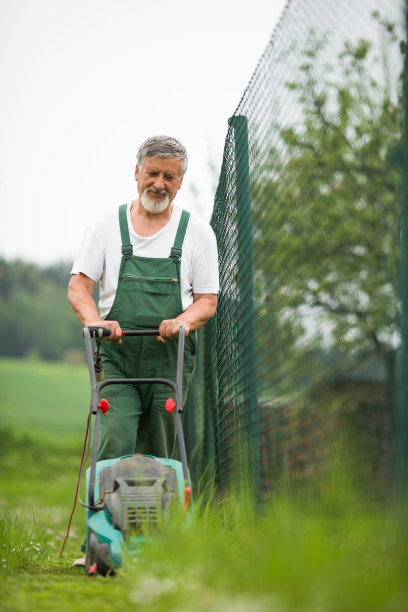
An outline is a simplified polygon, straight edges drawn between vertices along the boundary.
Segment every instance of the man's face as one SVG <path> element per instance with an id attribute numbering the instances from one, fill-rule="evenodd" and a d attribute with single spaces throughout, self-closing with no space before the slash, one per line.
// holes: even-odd
<path id="1" fill-rule="evenodd" d="M 163 212 L 170 204 L 175 197 L 182 184 L 182 177 L 180 177 L 181 160 L 173 158 L 163 158 L 159 157 L 147 158 L 142 166 L 136 166 L 135 177 L 138 184 L 138 190 L 141 202 L 144 207 L 148 212 L 157 213 Z"/>

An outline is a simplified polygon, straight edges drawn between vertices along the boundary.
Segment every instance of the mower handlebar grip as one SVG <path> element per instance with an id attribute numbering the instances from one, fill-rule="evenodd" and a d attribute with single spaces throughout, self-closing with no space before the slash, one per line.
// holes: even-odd
<path id="1" fill-rule="evenodd" d="M 111 329 L 107 327 L 99 326 L 90 326 L 86 329 L 88 329 L 91 337 L 103 338 L 104 337 L 109 337 L 111 333 Z"/>

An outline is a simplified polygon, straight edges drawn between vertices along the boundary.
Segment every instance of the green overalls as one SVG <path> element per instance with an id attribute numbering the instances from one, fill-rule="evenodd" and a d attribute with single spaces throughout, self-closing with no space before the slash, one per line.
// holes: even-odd
<path id="1" fill-rule="evenodd" d="M 122 329 L 157 329 L 163 319 L 175 318 L 183 312 L 180 285 L 180 262 L 184 237 L 190 214 L 183 210 L 174 243 L 168 258 L 146 258 L 132 255 L 127 218 L 126 204 L 119 207 L 119 216 L 122 244 L 122 256 L 117 289 L 113 305 L 106 319 L 118 321 Z M 103 396 L 109 400 L 109 410 L 104 414 L 100 414 L 100 433 L 98 453 L 98 460 L 113 458 L 137 452 L 162 457 L 172 457 L 176 439 L 176 424 L 174 416 L 165 410 L 165 403 L 168 397 L 175 399 L 171 388 L 166 385 L 109 385 L 103 389 Z M 177 340 L 171 339 L 164 344 L 157 341 L 155 336 L 124 337 L 121 345 L 111 342 L 102 342 L 101 355 L 106 379 L 113 378 L 163 377 L 175 381 L 177 361 Z M 197 339 L 197 332 L 190 332 L 186 338 L 183 379 L 183 403 L 185 403 L 194 370 Z"/>

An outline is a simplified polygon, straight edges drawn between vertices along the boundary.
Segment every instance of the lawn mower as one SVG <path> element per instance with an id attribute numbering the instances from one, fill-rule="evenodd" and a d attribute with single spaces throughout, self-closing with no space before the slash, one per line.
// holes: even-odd
<path id="1" fill-rule="evenodd" d="M 151 533 L 162 517 L 171 512 L 175 502 L 179 504 L 185 513 L 189 510 L 191 502 L 191 483 L 187 462 L 181 417 L 183 411 L 182 396 L 182 381 L 185 333 L 184 327 L 180 327 L 178 343 L 177 374 L 175 382 L 164 378 L 127 378 L 103 380 L 103 371 L 99 354 L 99 346 L 102 338 L 110 335 L 110 329 L 103 327 L 87 327 L 83 329 L 91 386 L 91 403 L 88 421 L 90 432 L 81 465 L 78 488 L 78 500 L 86 509 L 86 558 L 85 573 L 89 575 L 114 573 L 122 564 L 124 545 L 131 554 L 138 553 L 147 533 Z M 166 410 L 174 415 L 181 461 L 139 454 L 97 461 L 97 454 L 100 413 L 110 409 L 106 399 L 100 399 L 102 388 L 117 384 L 160 384 L 169 386 L 175 393 L 175 401 L 170 397 L 166 402 Z M 80 486 L 85 462 L 91 446 L 91 463 L 86 471 L 85 502 L 80 499 Z M 123 336 L 159 335 L 159 329 L 122 331 Z"/>

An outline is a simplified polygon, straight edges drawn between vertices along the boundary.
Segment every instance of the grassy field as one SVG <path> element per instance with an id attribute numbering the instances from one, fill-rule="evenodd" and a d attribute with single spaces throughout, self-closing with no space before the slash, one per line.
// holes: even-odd
<path id="1" fill-rule="evenodd" d="M 58 555 L 73 500 L 89 399 L 86 369 L 79 367 L 13 360 L 0 360 L 0 378 L 2 388 L 0 447 L 0 610 L 134 610 L 187 612 L 198 610 L 249 612 L 307 610 L 399 612 L 408 609 L 408 593 L 406 584 L 407 556 L 405 535 L 397 528 L 392 508 L 386 512 L 367 507 L 349 490 L 328 486 L 326 497 L 318 507 L 308 499 L 298 502 L 279 499 L 261 515 L 254 514 L 249 501 L 233 495 L 222 502 L 196 502 L 192 524 L 187 530 L 181 520 L 176 520 L 148 543 L 138 558 L 129 558 L 115 578 L 86 578 L 81 570 L 71 568 L 72 559 L 79 555 L 84 533 L 83 508 L 76 509 L 71 535 L 62 558 Z"/>
<path id="2" fill-rule="evenodd" d="M 2 390 L 1 413 L 1 422 L 3 427 L 9 426 L 17 433 L 31 433 L 36 437 L 43 432 L 48 439 L 52 438 L 57 441 L 65 441 L 69 438 L 81 439 L 88 411 L 90 398 L 87 367 L 27 360 L 0 359 L 0 386 Z"/>

